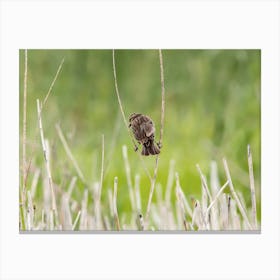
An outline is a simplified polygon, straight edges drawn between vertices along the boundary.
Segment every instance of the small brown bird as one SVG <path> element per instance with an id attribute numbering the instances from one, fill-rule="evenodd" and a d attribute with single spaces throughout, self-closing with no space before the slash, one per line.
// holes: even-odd
<path id="1" fill-rule="evenodd" d="M 138 143 L 143 145 L 142 152 L 141 154 L 146 156 L 151 155 L 155 155 L 160 153 L 160 149 L 154 144 L 154 139 L 155 129 L 154 124 L 150 117 L 144 115 L 139 113 L 134 113 L 130 115 L 129 120 L 129 127 L 131 128 L 135 138 L 138 142 Z"/>

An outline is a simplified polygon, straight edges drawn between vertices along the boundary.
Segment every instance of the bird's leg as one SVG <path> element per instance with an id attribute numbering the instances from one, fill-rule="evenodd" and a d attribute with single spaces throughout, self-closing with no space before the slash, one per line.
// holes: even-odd
<path id="1" fill-rule="evenodd" d="M 138 151 L 139 148 L 140 147 L 135 144 L 134 145 L 134 150 L 135 152 Z M 138 144 L 141 144 L 139 141 Z"/>
<path id="2" fill-rule="evenodd" d="M 162 145 L 160 141 L 155 143 L 157 144 L 157 145 L 160 150 L 162 147 Z"/>

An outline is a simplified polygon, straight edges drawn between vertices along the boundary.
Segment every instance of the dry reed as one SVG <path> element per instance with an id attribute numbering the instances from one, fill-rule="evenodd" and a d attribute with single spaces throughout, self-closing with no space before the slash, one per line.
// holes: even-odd
<path id="1" fill-rule="evenodd" d="M 252 220 L 254 225 L 254 229 L 256 229 L 258 228 L 257 219 L 256 200 L 255 189 L 254 175 L 253 168 L 253 162 L 252 155 L 250 147 L 250 145 L 249 144 L 247 148 L 248 154 L 248 161 L 249 173 L 249 177 L 251 193 L 252 211 Z"/>
<path id="2" fill-rule="evenodd" d="M 84 184 L 85 182 L 85 178 L 78 164 L 71 151 L 67 142 L 61 129 L 59 124 L 56 124 L 56 130 L 61 141 L 63 145 L 65 151 L 68 157 L 72 163 L 79 177 L 82 181 Z"/>

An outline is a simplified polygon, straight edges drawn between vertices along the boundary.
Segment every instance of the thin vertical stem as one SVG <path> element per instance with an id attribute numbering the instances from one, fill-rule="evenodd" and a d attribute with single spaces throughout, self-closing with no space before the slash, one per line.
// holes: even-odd
<path id="1" fill-rule="evenodd" d="M 186 213 L 183 200 L 183 195 L 179 179 L 179 175 L 176 171 L 175 175 L 176 179 L 176 195 L 179 206 L 181 211 L 183 222 L 183 223 L 185 230 L 188 230 L 187 225 L 186 217 Z"/>
<path id="2" fill-rule="evenodd" d="M 227 162 L 225 158 L 223 158 L 223 161 L 224 167 L 229 185 L 231 192 L 237 204 L 242 215 L 250 230 L 252 230 L 252 227 L 249 221 L 245 211 L 241 203 L 239 198 L 236 193 L 232 182 L 230 172 L 228 167 Z"/>
<path id="3" fill-rule="evenodd" d="M 98 185 L 97 193 L 95 201 L 95 217 L 97 229 L 101 229 L 102 228 L 101 221 L 101 201 L 102 189 L 104 174 L 104 138 L 104 134 L 102 134 L 102 148 L 101 161 L 101 165 L 100 182 L 96 184 Z"/>
<path id="4" fill-rule="evenodd" d="M 74 231 L 76 227 L 79 220 L 81 214 L 81 210 L 80 209 L 77 215 L 73 224 L 72 229 Z"/>
<path id="5" fill-rule="evenodd" d="M 168 176 L 166 188 L 165 199 L 166 204 L 167 204 L 169 208 L 171 204 L 170 198 L 171 200 L 171 191 L 174 180 L 174 170 L 175 162 L 174 160 L 170 160 Z"/>
<path id="6" fill-rule="evenodd" d="M 27 211 L 27 230 L 31 230 L 33 229 L 34 215 L 34 211 L 32 199 L 30 191 L 27 191 L 27 204 L 28 202 Z"/>
<path id="7" fill-rule="evenodd" d="M 60 72 L 63 64 L 64 62 L 64 58 L 63 58 L 59 66 L 55 76 L 52 82 L 43 102 L 41 110 L 43 108 L 51 92 L 53 87 Z"/>
<path id="8" fill-rule="evenodd" d="M 226 182 L 220 189 L 210 204 L 207 209 L 206 212 L 205 216 L 209 216 L 208 215 L 211 209 L 214 205 L 219 197 L 227 186 L 229 182 L 230 181 L 226 181 Z"/>
<path id="9" fill-rule="evenodd" d="M 52 198 L 52 209 L 56 214 L 56 209 L 57 211 L 55 196 L 53 186 L 51 171 L 50 167 L 49 156 L 49 150 L 48 143 L 46 143 L 44 136 L 43 128 L 42 123 L 41 112 L 41 108 L 40 103 L 38 98 L 37 100 L 37 108 L 39 127 L 40 131 L 41 141 L 44 157 L 46 168 L 48 179 L 49 184 L 51 192 Z"/>
<path id="10" fill-rule="evenodd" d="M 139 174 L 136 174 L 135 179 L 135 192 L 136 206 L 138 213 L 141 213 L 142 209 L 141 202 L 141 196 L 139 187 L 140 183 L 140 178 Z"/>
<path id="11" fill-rule="evenodd" d="M 162 53 L 160 49 L 159 51 L 160 68 L 161 84 L 161 126 L 160 133 L 159 146 L 162 147 L 163 133 L 164 120 L 165 106 L 165 95 L 164 76 L 164 71 L 163 66 Z M 145 222 L 146 226 L 148 226 L 148 222 L 151 205 L 153 195 L 157 176 L 159 159 L 159 153 L 156 157 L 156 161 L 154 171 L 154 175 L 151 181 L 151 185 L 150 190 L 148 202 L 146 213 Z"/>
<path id="12" fill-rule="evenodd" d="M 159 50 L 159 55 L 160 67 L 161 85 L 161 101 L 162 99 L 161 106 L 161 123 L 160 134 L 160 138 L 159 142 L 160 148 L 162 145 L 163 133 L 164 129 L 164 125 L 165 107 L 165 92 L 164 75 L 164 70 L 163 65 L 162 52 L 163 51 Z"/>
<path id="13" fill-rule="evenodd" d="M 248 159 L 249 173 L 250 185 L 251 193 L 252 211 L 253 218 L 254 228 L 257 229 L 257 215 L 256 204 L 255 187 L 254 179 L 253 164 L 252 155 L 250 147 L 250 145 L 249 144 L 247 148 L 248 154 Z"/>
<path id="14" fill-rule="evenodd" d="M 78 164 L 71 151 L 67 142 L 59 125 L 60 124 L 56 124 L 56 129 L 59 137 L 62 143 L 66 153 L 73 164 L 76 171 L 78 175 L 82 181 L 84 183 L 85 183 L 85 179 L 83 174 Z"/>
<path id="15" fill-rule="evenodd" d="M 104 149 L 105 151 L 104 145 L 105 147 L 104 142 L 104 134 L 102 134 L 102 148 L 101 163 L 101 170 L 100 179 L 99 194 L 99 201 L 101 201 L 101 197 L 102 189 L 104 174 L 104 152 L 105 154 Z"/>
<path id="16" fill-rule="evenodd" d="M 26 184 L 26 141 L 26 132 L 27 120 L 26 122 L 27 116 L 27 91 L 27 78 L 28 70 L 27 66 L 28 60 L 27 50 L 25 50 L 24 72 L 24 88 L 23 95 L 24 93 L 23 104 L 23 139 L 22 156 L 22 160 L 23 178 L 23 193 L 25 192 Z"/>
<path id="17" fill-rule="evenodd" d="M 157 154 L 156 158 L 156 162 L 155 166 L 154 173 L 151 184 L 149 196 L 148 201 L 147 208 L 146 212 L 145 221 L 146 226 L 148 226 L 149 215 L 150 213 L 152 199 L 154 191 L 156 180 L 157 175 L 158 167 L 159 156 Z"/>
<path id="18" fill-rule="evenodd" d="M 212 200 L 212 197 L 209 190 L 205 177 L 202 172 L 199 165 L 197 163 L 196 166 L 201 178 L 201 180 L 203 187 L 205 190 L 210 200 L 210 204 Z"/>
<path id="19" fill-rule="evenodd" d="M 125 165 L 125 169 L 127 181 L 129 192 L 130 199 L 131 203 L 132 210 L 134 213 L 136 209 L 134 193 L 132 187 L 131 171 L 130 166 L 128 159 L 127 151 L 127 147 L 124 145 L 122 148 L 123 156 Z"/>
<path id="20" fill-rule="evenodd" d="M 151 176 L 147 168 L 139 151 L 138 151 L 136 143 L 134 139 L 128 126 L 128 125 L 124 111 L 121 100 L 118 87 L 116 71 L 115 62 L 115 52 L 113 49 L 112 53 L 113 65 L 113 70 L 115 86 L 116 93 L 119 105 L 123 119 L 124 122 L 129 135 L 133 144 L 134 148 L 137 152 L 137 154 L 146 173 L 150 180 L 151 182 L 152 180 Z"/>
<path id="21" fill-rule="evenodd" d="M 22 188 L 20 191 L 20 205 L 19 203 L 20 209 L 21 227 L 21 231 L 26 229 L 25 218 L 25 202 L 26 182 L 27 173 L 26 164 L 26 127 L 27 123 L 26 119 L 27 105 L 27 78 L 28 70 L 27 66 L 28 60 L 27 50 L 26 48 L 24 55 L 25 53 L 24 60 L 24 76 L 23 103 L 23 122 L 22 149 L 22 175 L 23 173 L 22 180 Z"/>
<path id="22" fill-rule="evenodd" d="M 117 193 L 118 179 L 116 176 L 114 179 L 114 184 L 113 201 L 113 206 L 114 218 L 117 230 L 120 230 L 120 226 L 118 214 L 117 207 Z"/>
<path id="23" fill-rule="evenodd" d="M 135 141 L 132 136 L 130 131 L 128 125 L 124 111 L 121 100 L 118 87 L 117 80 L 116 72 L 115 61 L 115 52 L 113 49 L 112 53 L 113 63 L 113 70 L 114 76 L 115 88 L 118 101 L 121 112 L 123 119 L 124 122 L 130 136 L 135 148 L 137 148 L 136 142 Z"/>

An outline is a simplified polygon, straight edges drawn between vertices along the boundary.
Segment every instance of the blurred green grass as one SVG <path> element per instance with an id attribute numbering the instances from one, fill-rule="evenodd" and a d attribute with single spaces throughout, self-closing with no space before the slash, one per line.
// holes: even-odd
<path id="1" fill-rule="evenodd" d="M 250 204 L 249 178 L 245 176 L 248 171 L 247 158 L 247 144 L 250 144 L 253 155 L 256 186 L 260 190 L 260 90 L 261 50 L 163 50 L 163 55 L 166 95 L 166 108 L 163 147 L 159 165 L 158 180 L 162 185 L 164 192 L 167 179 L 170 159 L 175 159 L 175 170 L 179 172 L 182 187 L 187 196 L 201 196 L 200 180 L 195 166 L 198 162 L 209 180 L 209 168 L 211 160 L 217 161 L 221 183 L 226 182 L 221 160 L 223 156 L 227 158 L 235 187 L 242 192 L 247 203 Z M 133 179 L 136 173 L 141 175 L 141 192 L 144 209 L 147 203 L 150 184 L 133 148 L 120 114 L 114 87 L 111 50 L 28 50 L 27 140 L 27 160 L 32 159 L 32 165 L 44 168 L 37 121 L 36 98 L 43 100 L 54 77 L 61 60 L 65 58 L 64 64 L 44 109 L 43 118 L 45 137 L 49 139 L 52 149 L 52 158 L 51 165 L 54 182 L 62 188 L 66 188 L 75 172 L 63 149 L 55 129 L 55 123 L 59 122 L 73 153 L 89 184 L 99 180 L 101 165 L 101 135 L 105 134 L 105 171 L 103 197 L 107 200 L 107 189 L 112 187 L 114 176 L 118 176 L 119 181 L 118 194 L 118 206 L 120 212 L 130 211 L 129 197 L 122 154 L 122 145 L 127 145 Z M 158 139 L 160 122 L 161 94 L 158 50 L 116 50 L 116 63 L 118 84 L 126 116 L 133 112 L 139 112 L 149 115 L 155 121 Z M 21 152 L 22 110 L 24 62 L 24 53 L 21 49 L 19 53 L 20 73 L 20 150 Z M 152 174 L 155 159 L 150 157 L 144 159 Z M 79 188 L 73 193 L 77 197 L 82 197 L 83 184 L 78 182 Z M 42 188 L 38 187 L 36 196 L 39 200 L 42 196 Z M 260 213 L 260 191 L 257 191 L 258 212 Z M 32 169 L 28 181 L 27 187 L 31 185 Z"/>

